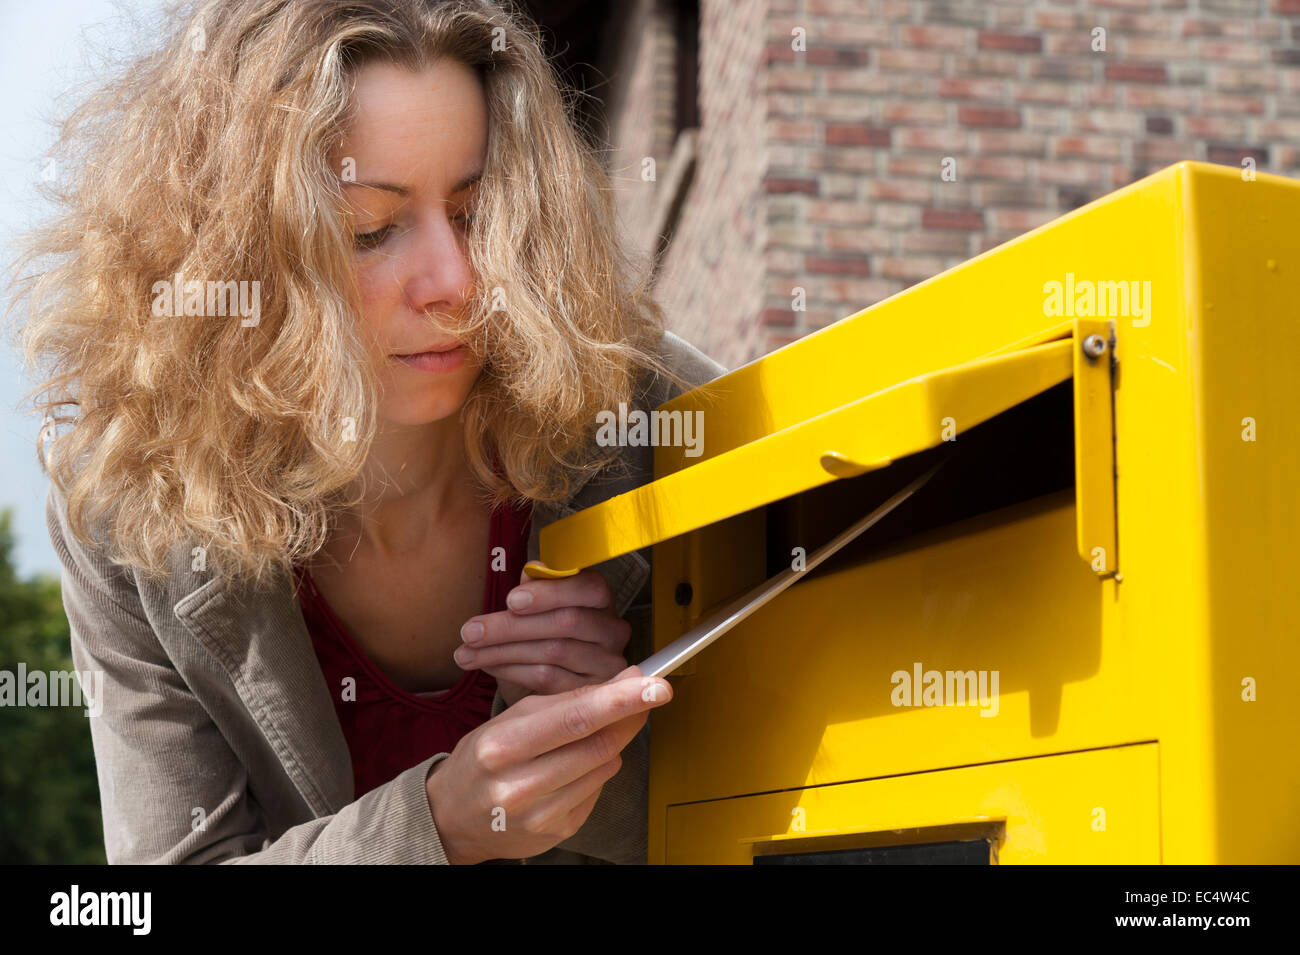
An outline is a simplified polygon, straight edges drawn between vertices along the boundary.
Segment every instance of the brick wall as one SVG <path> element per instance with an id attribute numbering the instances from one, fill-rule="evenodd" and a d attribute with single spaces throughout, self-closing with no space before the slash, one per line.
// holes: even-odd
<path id="1" fill-rule="evenodd" d="M 824 326 L 1170 163 L 1189 158 L 1239 166 L 1247 156 L 1262 170 L 1300 177 L 1300 0 L 1032 0 L 1021 2 L 886 0 L 700 0 L 700 123 L 694 173 L 675 231 L 659 265 L 656 288 L 674 329 L 731 368 Z M 673 143 L 646 146 L 646 117 L 664 117 L 652 87 L 672 80 L 661 49 L 657 77 L 637 96 L 623 97 L 613 118 L 622 162 L 644 149 L 659 160 L 657 182 L 633 184 L 618 200 L 630 211 L 626 228 L 638 248 L 652 250 L 658 222 L 643 211 L 666 202 L 664 164 L 671 166 Z M 671 33 L 641 31 L 628 45 L 671 44 Z M 944 157 L 955 161 L 955 182 L 942 178 Z M 805 31 L 806 50 L 791 49 L 794 29 Z M 798 288 L 805 290 L 806 310 L 791 307 Z M 636 0 L 649 11 L 667 9 L 659 0 Z M 1101 28 L 1106 49 L 1094 50 Z"/>

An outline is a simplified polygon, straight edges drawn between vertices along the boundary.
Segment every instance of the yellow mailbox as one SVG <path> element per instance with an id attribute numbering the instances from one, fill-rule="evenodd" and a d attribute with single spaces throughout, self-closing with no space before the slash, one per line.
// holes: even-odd
<path id="1" fill-rule="evenodd" d="M 703 453 L 657 446 L 655 482 L 553 524 L 541 533 L 542 559 L 552 568 L 577 569 L 653 544 L 655 646 L 661 649 L 719 605 L 791 566 L 936 462 L 944 466 L 910 500 L 671 675 L 676 699 L 652 713 L 649 861 L 662 863 L 963 862 L 1259 863 L 1300 861 L 1300 769 L 1295 738 L 1300 725 L 1300 557 L 1300 182 L 1187 161 L 1170 167 L 667 403 L 660 411 L 703 412 Z"/>

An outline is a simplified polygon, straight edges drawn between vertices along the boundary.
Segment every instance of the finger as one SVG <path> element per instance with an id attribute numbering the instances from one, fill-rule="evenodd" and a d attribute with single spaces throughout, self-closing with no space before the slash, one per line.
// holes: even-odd
<path id="1" fill-rule="evenodd" d="M 503 762 L 522 762 L 576 741 L 584 739 L 610 725 L 648 711 L 671 700 L 673 692 L 666 681 L 656 677 L 644 677 L 633 667 L 621 672 L 620 677 L 604 683 L 583 686 L 555 695 L 525 697 L 498 717 L 500 724 L 493 736 L 493 744 L 502 754 Z"/>
<path id="2" fill-rule="evenodd" d="M 526 578 L 521 574 L 521 583 L 507 594 L 506 604 L 511 611 L 521 614 L 532 614 L 566 606 L 577 606 L 601 609 L 613 606 L 612 591 L 601 573 L 593 569 L 587 569 L 571 577 L 551 580 Z"/>
<path id="3" fill-rule="evenodd" d="M 523 795 L 525 801 L 539 800 L 584 777 L 600 767 L 621 760 L 620 754 L 637 735 L 645 724 L 647 714 L 640 713 L 607 727 L 587 738 L 540 756 L 513 769 L 509 775 L 511 787 Z"/>
<path id="4" fill-rule="evenodd" d="M 631 623 L 613 615 L 611 611 L 577 606 L 567 606 L 536 614 L 521 615 L 506 610 L 470 618 L 461 629 L 462 639 L 468 648 L 475 649 L 487 646 L 560 637 L 574 639 L 620 652 L 630 639 L 632 628 Z"/>
<path id="5" fill-rule="evenodd" d="M 543 640 L 533 640 L 474 649 L 459 647 L 454 654 L 455 663 L 463 669 L 485 669 L 515 665 L 540 665 L 563 669 L 580 676 L 597 676 L 602 681 L 617 673 L 626 666 L 626 661 L 620 654 L 577 640 L 554 638 Z"/>
<path id="6" fill-rule="evenodd" d="M 603 764 L 536 801 L 524 816 L 522 824 L 532 832 L 561 833 L 563 838 L 568 838 L 579 829 L 586 820 L 598 800 L 604 784 L 618 774 L 622 765 L 621 759 L 616 758 Z"/>
<path id="7" fill-rule="evenodd" d="M 553 695 L 569 691 L 591 683 L 592 679 L 558 667 L 519 664 L 493 667 L 484 667 L 483 670 L 499 682 L 513 683 L 533 692 L 545 695 Z"/>

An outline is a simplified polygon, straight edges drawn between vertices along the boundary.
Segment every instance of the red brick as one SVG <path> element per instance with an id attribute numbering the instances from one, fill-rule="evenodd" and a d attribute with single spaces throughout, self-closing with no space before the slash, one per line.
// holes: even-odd
<path id="1" fill-rule="evenodd" d="M 1174 34 L 1178 19 L 1166 13 L 1148 15 L 1120 12 L 1109 15 L 1108 28 L 1109 36 L 1143 34 L 1159 36 L 1170 36 Z M 1258 0 L 1245 0 L 1253 4 Z M 1149 2 L 1140 5 L 1150 7 Z"/>
<path id="2" fill-rule="evenodd" d="M 1073 101 L 1073 88 L 1064 84 L 1050 83 L 1037 83 L 1017 87 L 1014 98 L 1018 102 L 1047 103 L 1058 105 L 1067 105 Z"/>
<path id="3" fill-rule="evenodd" d="M 890 155 L 887 160 L 887 174 L 892 177 L 919 177 L 930 181 L 935 178 L 940 167 L 940 160 L 934 156 L 928 155 L 906 154 L 906 155 Z"/>
<path id="4" fill-rule="evenodd" d="M 891 144 L 891 129 L 859 124 L 845 124 L 827 123 L 825 131 L 825 142 L 829 145 L 887 146 Z"/>
<path id="5" fill-rule="evenodd" d="M 1045 160 L 1036 163 L 1034 169 L 1036 177 L 1040 182 L 1073 185 L 1089 185 L 1101 182 L 1100 168 L 1095 165 L 1074 159 L 1057 161 Z"/>
<path id="6" fill-rule="evenodd" d="M 1195 60 L 1199 58 L 1191 44 L 1182 39 L 1174 40 L 1160 38 L 1124 37 L 1120 52 L 1125 59 L 1154 62 L 1181 60 Z"/>
<path id="7" fill-rule="evenodd" d="M 1279 79 L 1277 71 L 1252 69 L 1236 67 L 1217 67 L 1213 70 L 1212 85 L 1218 89 L 1232 92 L 1266 90 L 1277 90 L 1279 86 Z"/>
<path id="8" fill-rule="evenodd" d="M 1039 36 L 1031 34 L 1021 34 L 1005 32 L 981 31 L 978 35 L 977 45 L 979 49 L 996 50 L 1019 52 L 1040 52 L 1042 48 L 1042 42 Z"/>
<path id="9" fill-rule="evenodd" d="M 1054 138 L 1054 150 L 1057 157 L 1073 156 L 1085 158 L 1119 159 L 1121 155 L 1121 145 L 1118 140 L 1104 137 L 1064 136 Z"/>
<path id="10" fill-rule="evenodd" d="M 1089 60 L 1047 57 L 1049 58 L 1035 58 L 1029 62 L 1030 76 L 1036 79 L 1046 79 L 1080 81 L 1090 81 L 1094 75 L 1094 62 Z"/>
<path id="11" fill-rule="evenodd" d="M 1240 140 L 1246 136 L 1246 125 L 1244 120 L 1239 117 L 1227 116 L 1188 116 L 1183 119 L 1185 132 L 1191 137 L 1224 141 Z"/>
<path id="12" fill-rule="evenodd" d="M 808 153 L 807 160 L 812 169 L 856 174 L 860 176 L 877 173 L 878 169 L 879 150 L 873 147 L 860 147 L 841 146 L 831 149 L 814 150 Z"/>
<path id="13" fill-rule="evenodd" d="M 891 230 L 877 229 L 847 229 L 834 228 L 825 230 L 825 250 L 832 253 L 842 252 L 863 253 L 871 253 L 892 252 L 895 246 L 896 233 Z"/>
<path id="14" fill-rule="evenodd" d="M 794 63 L 796 58 L 795 52 L 789 43 L 783 42 L 768 42 L 765 47 L 765 63 L 781 62 Z"/>
<path id="15" fill-rule="evenodd" d="M 1129 108 L 1142 110 L 1155 108 L 1174 110 L 1184 112 L 1196 110 L 1198 95 L 1196 91 L 1166 87 L 1133 86 L 1124 88 L 1123 99 L 1124 105 Z"/>
<path id="16" fill-rule="evenodd" d="M 851 307 L 854 311 L 889 297 L 900 290 L 900 285 L 892 280 L 872 279 L 868 280 L 852 279 L 826 279 L 823 285 L 825 297 L 837 301 L 851 303 Z"/>
<path id="17" fill-rule="evenodd" d="M 805 53 L 807 64 L 821 66 L 866 66 L 869 62 L 870 54 L 868 50 L 860 47 L 836 47 L 813 45 Z"/>
<path id="18" fill-rule="evenodd" d="M 998 231 L 1009 231 L 1020 233 L 1032 230 L 1056 217 L 1053 211 L 1044 209 L 1030 210 L 1011 210 L 1003 209 L 992 211 L 993 228 Z"/>
<path id="19" fill-rule="evenodd" d="M 967 30 L 960 27 L 934 26 L 910 26 L 901 29 L 902 45 L 909 47 L 957 50 L 964 46 Z"/>
<path id="20" fill-rule="evenodd" d="M 981 231 L 985 225 L 983 214 L 975 209 L 943 208 L 929 207 L 922 210 L 921 225 L 926 228 L 974 231 Z"/>
<path id="21" fill-rule="evenodd" d="M 872 275 L 868 259 L 861 256 L 830 256 L 804 255 L 805 270 L 812 273 L 825 274 L 867 276 Z"/>
<path id="22" fill-rule="evenodd" d="M 906 257 L 886 257 L 879 260 L 880 274 L 886 277 L 916 281 L 929 278 L 943 271 L 947 267 L 947 263 L 939 257 L 914 255 Z"/>
<path id="23" fill-rule="evenodd" d="M 944 66 L 944 57 L 942 53 L 922 50 L 896 49 L 880 50 L 878 57 L 878 68 L 887 71 L 940 73 Z"/>
<path id="24" fill-rule="evenodd" d="M 1142 162 L 1153 162 L 1164 165 L 1182 160 L 1195 158 L 1193 148 L 1186 143 L 1178 140 L 1168 139 L 1161 140 L 1144 140 L 1132 144 L 1133 155 L 1135 160 Z"/>
<path id="25" fill-rule="evenodd" d="M 962 130 L 945 127 L 943 128 L 902 128 L 898 130 L 898 146 L 905 150 L 920 150 L 937 151 L 954 154 L 964 151 L 969 140 L 968 134 Z"/>
<path id="26" fill-rule="evenodd" d="M 888 93 L 892 85 L 890 76 L 878 71 L 826 69 L 820 72 L 827 92 L 876 93 Z"/>
<path id="27" fill-rule="evenodd" d="M 1159 84 L 1168 83 L 1167 71 L 1164 65 L 1156 64 L 1124 63 L 1111 63 L 1106 65 L 1105 74 L 1106 80 L 1114 82 L 1133 82 Z"/>
<path id="28" fill-rule="evenodd" d="M 1011 153 L 1019 155 L 1040 156 L 1045 155 L 1047 138 L 1041 134 L 994 132 L 982 132 L 975 136 L 975 151 L 982 155 Z"/>
<path id="29" fill-rule="evenodd" d="M 768 194 L 797 193 L 815 196 L 819 194 L 819 185 L 816 180 L 796 178 L 778 177 L 769 177 L 764 179 L 763 184 L 764 192 Z"/>
<path id="30" fill-rule="evenodd" d="M 1014 77 L 1018 76 L 1022 59 L 1014 55 L 989 52 L 985 52 L 972 56 L 953 55 L 950 75 L 961 76 L 1005 76 Z"/>
<path id="31" fill-rule="evenodd" d="M 1240 167 L 1242 159 L 1248 156 L 1255 158 L 1257 166 L 1264 166 L 1268 164 L 1269 151 L 1267 147 L 1232 146 L 1222 145 L 1212 145 L 1207 147 L 1206 154 L 1208 162 L 1233 165 Z"/>
<path id="32" fill-rule="evenodd" d="M 986 156 L 980 155 L 958 160 L 958 179 L 996 179 L 1023 182 L 1028 174 L 1028 167 L 1025 159 L 1017 157 L 997 156 Z"/>
<path id="33" fill-rule="evenodd" d="M 776 141 L 790 143 L 816 143 L 817 124 L 807 121 L 769 120 L 766 125 L 768 138 Z"/>
<path id="34" fill-rule="evenodd" d="M 902 237 L 902 251 L 906 253 L 932 253 L 963 256 L 968 253 L 970 240 L 968 235 L 952 233 L 926 232 L 924 233 L 905 233 Z"/>
<path id="35" fill-rule="evenodd" d="M 791 65 L 769 67 L 766 72 L 766 80 L 769 89 L 793 91 L 810 91 L 814 89 L 816 84 L 816 71 Z"/>
<path id="36" fill-rule="evenodd" d="M 948 109 L 944 104 L 932 102 L 905 101 L 885 104 L 882 117 L 888 122 L 910 124 L 940 124 L 946 122 Z"/>
<path id="37" fill-rule="evenodd" d="M 976 185 L 975 201 L 981 206 L 1045 207 L 1051 202 L 1051 193 L 1048 188 L 1040 185 L 1012 184 L 1008 183 L 990 183 Z"/>
<path id="38" fill-rule="evenodd" d="M 963 126 L 1006 128 L 1016 128 L 1020 126 L 1021 120 L 1020 112 L 1015 109 L 989 107 L 963 106 L 958 109 L 958 120 Z"/>
<path id="39" fill-rule="evenodd" d="M 1271 8 L 1274 13 L 1285 16 L 1300 16 L 1300 0 L 1272 0 Z"/>
<path id="40" fill-rule="evenodd" d="M 958 76 L 956 77 L 941 77 L 936 84 L 936 92 L 940 97 L 974 99 L 1003 100 L 1005 95 L 1006 82 L 996 79 L 975 79 Z"/>
<path id="41" fill-rule="evenodd" d="M 808 202 L 805 208 L 806 217 L 809 222 L 855 224 L 866 224 L 872 221 L 872 209 L 862 203 L 819 200 Z"/>
<path id="42" fill-rule="evenodd" d="M 791 308 L 766 308 L 760 314 L 760 323 L 765 326 L 784 326 L 788 327 L 794 325 L 795 313 Z"/>
<path id="43" fill-rule="evenodd" d="M 1260 44 L 1252 42 L 1206 41 L 1201 42 L 1199 47 L 1201 59 L 1243 63 L 1258 63 L 1260 58 Z"/>
<path id="44" fill-rule="evenodd" d="M 1050 10 L 1036 11 L 1034 17 L 1035 25 L 1042 29 L 1049 30 L 1069 30 L 1074 31 L 1089 30 L 1096 25 L 1096 15 L 1089 14 Z"/>
<path id="45" fill-rule="evenodd" d="M 1255 127 L 1255 138 L 1266 141 L 1281 141 L 1293 143 L 1300 141 L 1300 119 L 1270 119 L 1259 121 Z"/>
<path id="46" fill-rule="evenodd" d="M 925 202 L 930 200 L 932 191 L 931 182 L 906 179 L 874 178 L 865 185 L 868 198 L 881 201 L 902 201 Z M 937 179 L 938 168 L 936 163 L 932 167 L 933 178 Z"/>

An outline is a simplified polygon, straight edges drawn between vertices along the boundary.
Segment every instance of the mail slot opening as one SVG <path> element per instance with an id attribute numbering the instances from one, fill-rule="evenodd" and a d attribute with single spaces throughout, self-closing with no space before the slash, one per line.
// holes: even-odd
<path id="1" fill-rule="evenodd" d="M 769 504 L 766 510 L 768 576 L 790 567 L 793 549 L 801 546 L 809 554 L 940 459 L 948 459 L 944 467 L 918 492 L 832 559 L 857 563 L 906 546 L 907 541 L 929 530 L 1075 487 L 1072 382 L 1067 380 L 963 433 L 959 429 L 954 440 L 857 477 L 842 479 Z"/>
<path id="2" fill-rule="evenodd" d="M 813 852 L 758 855 L 754 857 L 753 865 L 991 865 L 991 850 L 989 841 L 981 840 L 905 845 L 880 846 Z"/>

